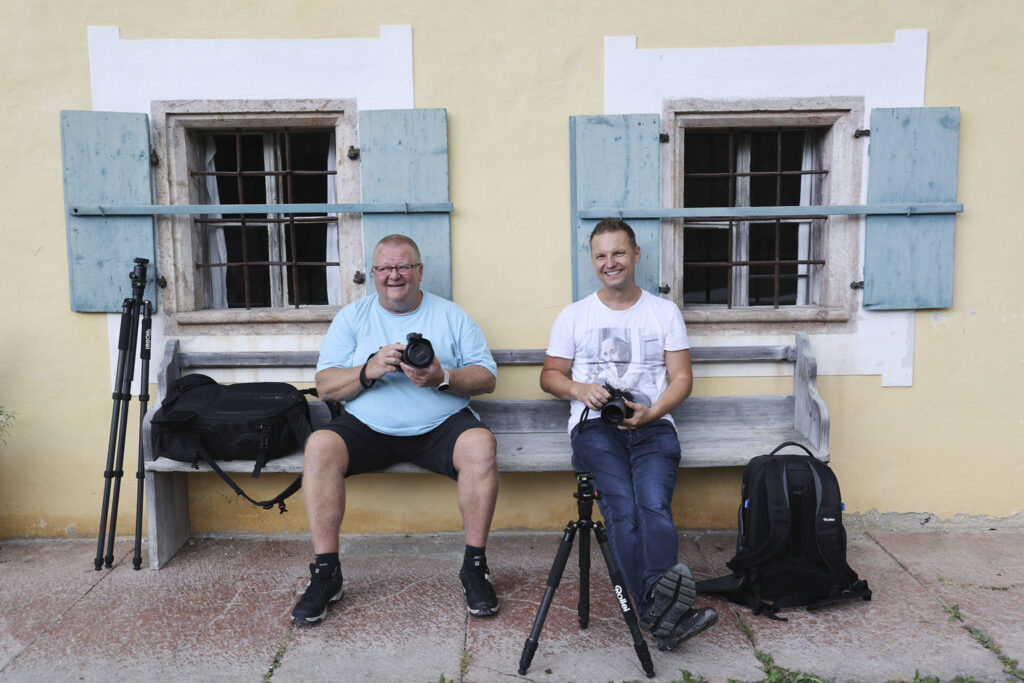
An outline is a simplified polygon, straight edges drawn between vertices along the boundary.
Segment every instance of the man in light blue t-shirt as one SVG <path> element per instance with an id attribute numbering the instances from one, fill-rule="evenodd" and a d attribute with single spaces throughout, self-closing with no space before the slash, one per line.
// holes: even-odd
<path id="1" fill-rule="evenodd" d="M 384 237 L 374 248 L 372 272 L 376 293 L 343 308 L 334 318 L 321 347 L 315 383 L 321 399 L 346 402 L 342 414 L 310 436 L 305 447 L 303 494 L 316 558 L 310 566 L 311 581 L 291 614 L 296 624 L 317 625 L 326 615 L 328 605 L 341 599 L 343 582 L 338 551 L 338 537 L 345 507 L 345 476 L 380 470 L 399 462 L 409 462 L 457 480 L 458 502 L 464 521 L 466 550 L 460 575 L 470 615 L 489 616 L 499 611 L 484 554 L 498 489 L 495 439 L 469 407 L 469 397 L 494 391 L 497 369 L 479 326 L 456 304 L 420 289 L 424 266 L 416 243 L 398 234 Z M 403 360 L 407 336 L 416 332 L 431 344 L 434 358 L 422 368 Z"/>

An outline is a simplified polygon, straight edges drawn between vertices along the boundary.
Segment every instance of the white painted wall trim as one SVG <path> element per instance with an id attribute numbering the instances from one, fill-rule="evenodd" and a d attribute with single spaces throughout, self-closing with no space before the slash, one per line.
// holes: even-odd
<path id="1" fill-rule="evenodd" d="M 251 99 L 356 98 L 359 110 L 414 108 L 412 26 L 381 26 L 379 39 L 293 39 L 283 40 L 193 39 L 121 40 L 119 27 L 88 27 L 90 69 L 94 110 L 149 113 L 152 100 L 219 99 Z"/>
<path id="2" fill-rule="evenodd" d="M 197 39 L 121 40 L 119 27 L 88 27 L 88 36 L 93 109 L 99 111 L 139 112 L 149 114 L 153 100 L 228 99 L 323 99 L 356 98 L 358 110 L 414 108 L 412 26 L 380 26 L 380 38 L 285 40 Z M 318 350 L 321 338 L 298 335 L 236 337 L 222 336 L 188 338 L 188 349 L 261 350 Z M 159 313 L 153 317 L 153 354 L 149 381 L 154 382 L 164 346 L 163 315 Z M 107 314 L 112 386 L 115 377 L 120 314 Z M 278 376 L 291 371 L 261 372 L 260 378 L 300 381 L 311 379 L 307 376 Z M 141 364 L 136 361 L 134 390 L 137 394 Z M 154 292 L 146 292 L 146 298 L 156 297 Z"/>
<path id="3" fill-rule="evenodd" d="M 859 96 L 865 99 L 865 128 L 873 107 L 915 107 L 924 105 L 927 46 L 927 30 L 899 30 L 892 43 L 868 44 L 707 48 L 638 49 L 636 36 L 605 38 L 605 114 L 661 113 L 665 99 L 695 98 L 714 99 L 741 99 L 794 97 Z M 883 386 L 910 386 L 913 382 L 914 313 L 901 311 L 875 312 L 859 310 L 855 332 L 848 334 L 823 334 L 812 337 L 812 348 L 822 375 L 881 375 Z M 735 343 L 786 343 L 782 339 L 755 341 L 744 337 Z M 695 343 L 708 344 L 723 343 L 721 339 L 709 338 Z M 861 182 L 861 202 L 866 198 L 867 182 Z M 861 176 L 867 178 L 867 154 Z M 859 240 L 863 255 L 863 220 Z M 749 375 L 749 367 L 736 372 Z"/>

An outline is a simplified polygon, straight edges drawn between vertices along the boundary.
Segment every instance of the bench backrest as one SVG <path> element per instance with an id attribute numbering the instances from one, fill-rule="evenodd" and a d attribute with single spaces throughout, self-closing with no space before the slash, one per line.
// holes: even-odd
<path id="1" fill-rule="evenodd" d="M 827 453 L 829 424 L 827 409 L 816 388 L 816 364 L 810 352 L 807 334 L 797 333 L 794 345 L 699 347 L 691 349 L 692 362 L 702 364 L 749 362 L 786 362 L 794 364 L 793 395 L 743 397 L 742 401 L 687 401 L 672 413 L 678 424 L 712 425 L 717 422 L 734 423 L 739 419 L 751 424 L 777 419 L 780 414 L 793 415 L 796 428 L 817 448 Z M 167 388 L 188 371 L 204 371 L 212 369 L 262 368 L 314 368 L 320 355 L 315 351 L 216 351 L 182 351 L 179 340 L 170 338 L 167 342 L 158 377 L 159 400 L 166 396 Z M 473 407 L 494 432 L 560 432 L 565 430 L 569 417 L 568 403 L 557 399 L 491 400 L 483 399 L 473 401 Z M 546 352 L 542 349 L 520 349 L 516 350 L 491 350 L 496 362 L 504 366 L 528 365 L 541 366 Z"/>

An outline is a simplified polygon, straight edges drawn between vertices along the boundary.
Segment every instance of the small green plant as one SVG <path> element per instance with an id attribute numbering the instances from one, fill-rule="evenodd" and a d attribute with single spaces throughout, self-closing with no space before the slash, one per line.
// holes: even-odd
<path id="1" fill-rule="evenodd" d="M 472 653 L 468 650 L 464 649 L 460 657 L 460 676 L 465 677 L 468 671 L 470 663 L 473 657 Z"/>
<path id="2" fill-rule="evenodd" d="M 677 683 L 707 683 L 707 679 L 703 675 L 699 675 L 694 676 L 689 670 L 680 670 L 681 676 Z"/>
<path id="3" fill-rule="evenodd" d="M 958 605 L 954 604 L 944 608 L 949 615 L 949 622 L 958 622 L 970 635 L 973 639 L 996 656 L 1002 664 L 1005 672 L 1019 681 L 1024 681 L 1024 671 L 1019 666 L 1018 660 L 1014 659 L 1003 653 L 1000 647 L 985 632 L 966 623 Z"/>
<path id="4" fill-rule="evenodd" d="M 4 406 L 0 404 L 0 445 L 6 445 L 6 437 L 12 428 L 15 415 L 15 413 Z"/>

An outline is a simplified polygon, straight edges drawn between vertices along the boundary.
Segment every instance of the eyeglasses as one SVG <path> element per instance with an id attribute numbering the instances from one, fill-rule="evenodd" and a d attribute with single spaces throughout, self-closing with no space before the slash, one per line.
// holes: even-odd
<path id="1" fill-rule="evenodd" d="M 383 265 L 380 266 L 376 265 L 372 266 L 372 270 L 377 274 L 381 275 L 390 274 L 394 269 L 403 276 L 408 274 L 413 269 L 421 265 L 422 264 L 416 263 L 414 264 L 404 264 L 391 266 Z"/>

